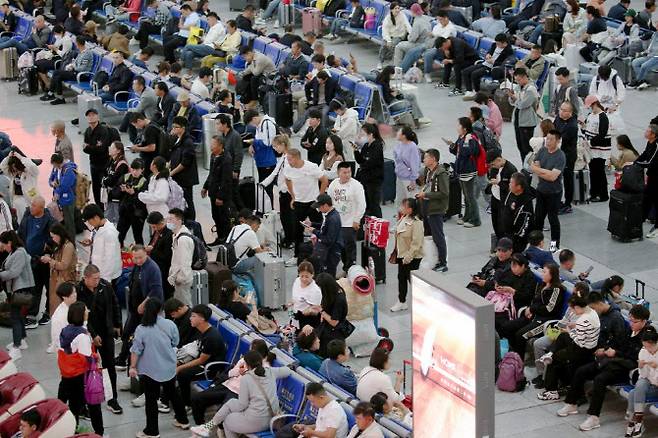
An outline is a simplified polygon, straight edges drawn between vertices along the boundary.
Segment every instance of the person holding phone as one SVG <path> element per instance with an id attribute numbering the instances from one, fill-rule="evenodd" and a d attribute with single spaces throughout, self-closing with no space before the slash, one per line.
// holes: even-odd
<path id="1" fill-rule="evenodd" d="M 466 228 L 480 227 L 481 223 L 476 195 L 476 181 L 477 173 L 476 162 L 479 151 L 479 143 L 473 132 L 472 121 L 467 117 L 459 117 L 457 126 L 458 138 L 455 142 L 443 139 L 448 145 L 451 153 L 456 156 L 456 160 L 454 164 L 455 171 L 458 176 L 464 198 L 465 206 L 464 217 L 457 220 L 457 225 L 462 225 Z"/>
<path id="2" fill-rule="evenodd" d="M 376 124 L 369 123 L 365 123 L 362 127 L 359 135 L 355 143 L 352 143 L 355 159 L 360 166 L 355 178 L 363 185 L 365 191 L 366 205 L 366 214 L 370 216 L 382 217 L 381 204 L 381 189 L 383 181 L 384 156 L 383 153 L 384 143 L 378 128 Z"/>

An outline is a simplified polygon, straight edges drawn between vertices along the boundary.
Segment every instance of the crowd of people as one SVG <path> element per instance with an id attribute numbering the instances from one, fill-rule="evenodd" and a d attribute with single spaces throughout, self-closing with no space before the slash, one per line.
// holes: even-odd
<path id="1" fill-rule="evenodd" d="M 388 350 L 376 347 L 362 372 L 351 371 L 346 340 L 351 332 L 346 295 L 336 280 L 357 263 L 357 246 L 366 216 L 382 217 L 382 187 L 385 177 L 385 142 L 377 119 L 360 120 L 349 95 L 342 93 L 330 67 L 360 75 L 354 56 L 343 63 L 311 32 L 299 37 L 290 26 L 275 37 L 292 51 L 278 69 L 270 58 L 241 43 L 241 31 L 259 34 L 283 2 L 271 1 L 259 19 L 250 5 L 233 20 L 223 20 L 203 1 L 180 5 L 181 19 L 173 20 L 161 0 L 146 0 L 152 15 L 141 22 L 135 37 L 141 50 L 131 56 L 125 21 L 141 10 L 141 1 L 129 0 L 119 7 L 107 5 L 106 37 L 96 33 L 95 21 L 81 21 L 102 5 L 86 1 L 83 8 L 53 4 L 56 25 L 51 27 L 36 1 L 35 31 L 23 41 L 0 38 L 0 49 L 15 47 L 20 54 L 41 47 L 52 55 L 35 61 L 45 103 L 66 104 L 63 83 L 92 68 L 92 46 L 99 43 L 112 52 L 113 72 L 106 78 L 95 78 L 104 103 L 123 90 L 139 96 L 139 105 L 126 113 L 117 131 L 93 108 L 86 110 L 81 153 L 73 146 L 62 120 L 51 123 L 54 145 L 48 182 L 52 193 L 39 193 L 39 165 L 11 145 L 0 165 L 11 189 L 0 202 L 1 277 L 9 300 L 13 342 L 7 348 L 16 361 L 28 347 L 26 330 L 51 323 L 49 353 L 57 354 L 62 379 L 57 393 L 77 419 L 88 414 L 95 432 L 104 435 L 102 407 L 84 401 L 84 375 L 94 361 L 108 370 L 113 396 L 106 404 L 111 413 L 122 414 L 117 392 L 122 386 L 121 372 L 140 383 L 132 406 L 145 408 L 146 425 L 137 437 L 159 437 L 158 415 L 174 410 L 174 426 L 207 437 L 217 429 L 231 437 L 265 430 L 278 407 L 276 379 L 287 377 L 291 369 L 273 366 L 276 356 L 258 339 L 233 367 L 210 369 L 211 386 L 200 392 L 190 390 L 206 364 L 224 360 L 227 348 L 207 305 L 194 302 L 191 291 L 202 251 L 231 246 L 230 271 L 250 278 L 259 297 L 268 291 L 255 272 L 258 253 L 271 250 L 259 231 L 262 220 L 242 191 L 244 150 L 253 156 L 256 193 L 264 193 L 280 213 L 282 248 L 293 250 L 285 264 L 298 270 L 292 291 L 295 359 L 362 401 L 354 410 L 357 425 L 349 432 L 344 410 L 317 384 L 307 384 L 306 397 L 318 412 L 316 425 L 290 424 L 285 436 L 383 437 L 374 416 L 385 415 L 411 424 L 399 374 L 391 381 Z M 563 17 L 562 45 L 585 41 L 581 54 L 590 61 L 600 52 L 596 35 L 607 29 L 598 0 L 583 9 L 575 2 L 530 2 L 508 17 L 495 5 L 482 17 L 475 6 L 472 27 L 495 41 L 483 60 L 457 33 L 457 26 L 469 27 L 468 20 L 447 1 L 409 3 L 411 19 L 395 1 L 381 24 L 383 37 L 377 72 L 361 75 L 381 86 L 383 102 L 407 107 L 414 122 L 396 130 L 393 151 L 396 203 L 393 252 L 387 260 L 398 267 L 398 296 L 391 312 L 408 311 L 410 275 L 423 260 L 426 235 L 437 249 L 436 272 L 449 271 L 444 222 L 458 196 L 457 224 L 467 229 L 481 227 L 490 213 L 494 254 L 466 286 L 483 297 L 502 295 L 515 304 L 496 314 L 496 332 L 522 360 L 530 346 L 537 362 L 535 384 L 540 400 L 558 400 L 568 387 L 560 417 L 577 414 L 587 380 L 595 381 L 582 431 L 598 428 L 607 385 L 626 382 L 629 370 L 640 367 L 639 381 L 629 397 L 627 437 L 643 434 L 644 401 L 656 391 L 656 336 L 646 308 L 623 301 L 623 280 L 617 276 L 590 282 L 589 271 L 576 273 L 574 251 L 562 247 L 560 215 L 572 213 L 579 170 L 589 168 L 591 202 L 609 201 L 607 166 L 647 170 L 642 218 L 653 222 L 658 204 L 658 119 L 652 119 L 645 131 L 646 149 L 640 154 L 618 127 L 627 85 L 607 64 L 597 68 L 581 101 L 572 71 L 558 63 L 548 111 L 540 113 L 540 77 L 553 58 L 544 41 L 545 17 Z M 430 123 L 413 95 L 390 87 L 397 66 L 406 73 L 422 60 L 422 79 L 431 84 L 439 64 L 444 74 L 436 86 L 474 103 L 456 122 L 454 139 L 444 139 L 454 162 L 435 148 L 421 148 L 416 130 Z M 201 121 L 190 95 L 216 103 L 216 135 L 210 139 L 209 175 L 204 182 L 199 178 L 196 149 Z M 510 76 L 514 85 L 505 90 L 522 167 L 517 169 L 501 146 L 504 110 L 482 85 L 488 76 L 503 83 Z M 286 127 L 264 112 L 264 84 L 281 77 L 284 90 L 291 92 L 297 117 Z M 241 296 L 237 282 L 223 282 L 217 307 L 250 324 L 259 315 L 253 303 Z M 618 34 L 630 47 L 639 36 L 639 27 L 651 30 L 651 0 L 638 15 L 623 0 L 611 10 L 625 21 Z M 125 61 L 145 67 L 154 53 L 148 38 L 164 29 L 163 60 L 150 87 L 143 76 L 133 76 Z M 358 0 L 352 0 L 352 12 L 332 22 L 328 40 L 340 39 L 346 26 L 362 28 L 366 13 Z M 239 57 L 247 64 L 231 91 L 222 80 L 214 82 L 214 64 Z M 208 206 L 195 205 L 195 191 L 208 200 L 216 237 L 207 243 L 197 231 L 197 211 Z M 128 274 L 127 315 L 121 315 L 122 253 L 129 242 L 134 267 Z M 15 2 L 1 1 L 3 30 L 16 30 Z M 632 85 L 641 87 L 654 58 L 647 56 L 632 61 L 637 78 Z M 23 438 L 39 423 L 32 410 L 21 417 Z M 530 41 L 528 56 L 516 59 L 511 45 Z M 545 333 L 544 323 L 559 319 L 557 335 Z M 79 170 L 81 160 L 89 159 L 90 179 Z M 189 88 L 173 98 L 168 84 Z M 209 30 L 195 37 L 202 15 Z M 573 282 L 574 293 L 567 300 L 564 282 Z M 533 264 L 544 269 L 538 282 L 532 272 Z M 620 307 L 629 312 L 630 329 L 625 326 Z M 115 355 L 115 339 L 122 339 L 121 350 Z M 647 237 L 658 237 L 655 222 Z M 304 83 L 292 92 L 291 80 Z"/>

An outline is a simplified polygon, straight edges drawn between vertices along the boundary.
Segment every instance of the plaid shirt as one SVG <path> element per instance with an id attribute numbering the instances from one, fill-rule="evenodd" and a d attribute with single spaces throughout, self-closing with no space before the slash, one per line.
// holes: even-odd
<path id="1" fill-rule="evenodd" d="M 170 16 L 170 12 L 168 8 L 164 4 L 160 3 L 156 11 L 153 19 L 151 20 L 154 25 L 159 26 L 164 26 L 168 21 Z"/>

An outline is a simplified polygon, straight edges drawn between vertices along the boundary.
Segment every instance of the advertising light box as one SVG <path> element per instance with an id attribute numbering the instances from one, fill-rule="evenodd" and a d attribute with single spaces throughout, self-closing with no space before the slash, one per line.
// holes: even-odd
<path id="1" fill-rule="evenodd" d="M 412 306 L 412 319 L 414 438 L 494 438 L 494 310 L 491 304 L 464 287 L 453 283 L 433 271 L 420 270 L 412 272 L 411 284 Z"/>

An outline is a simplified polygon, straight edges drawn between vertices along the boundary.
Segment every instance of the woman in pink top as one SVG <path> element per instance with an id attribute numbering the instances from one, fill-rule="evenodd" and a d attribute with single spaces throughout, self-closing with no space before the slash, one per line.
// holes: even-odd
<path id="1" fill-rule="evenodd" d="M 201 425 L 205 423 L 205 412 L 208 406 L 219 405 L 220 407 L 230 399 L 237 398 L 239 394 L 240 380 L 248 369 L 243 358 L 240 358 L 233 368 L 226 373 L 219 373 L 209 388 L 204 391 L 193 394 L 191 398 L 192 412 L 194 420 L 197 425 Z M 250 349 L 258 352 L 264 358 L 263 367 L 271 367 L 273 362 L 276 358 L 275 354 L 269 350 L 265 341 L 261 339 L 256 339 L 252 341 Z"/>
<path id="2" fill-rule="evenodd" d="M 137 22 L 141 14 L 142 0 L 126 0 L 122 6 L 115 7 L 109 4 L 104 8 L 107 16 L 107 20 L 106 25 L 118 20 L 121 21 L 131 20 L 129 21 Z"/>
<path id="3" fill-rule="evenodd" d="M 502 114 L 497 104 L 490 97 L 483 93 L 479 92 L 475 96 L 475 101 L 483 110 L 483 114 L 486 120 L 486 126 L 499 138 L 501 138 L 503 122 Z"/>

